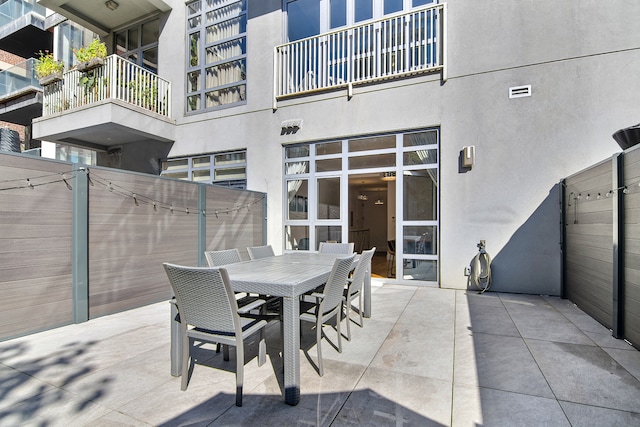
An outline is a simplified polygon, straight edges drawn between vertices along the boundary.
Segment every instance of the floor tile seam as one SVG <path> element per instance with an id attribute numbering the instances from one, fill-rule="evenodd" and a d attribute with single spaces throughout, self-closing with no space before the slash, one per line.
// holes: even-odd
<path id="1" fill-rule="evenodd" d="M 376 358 L 384 344 L 395 327 L 398 323 L 398 321 L 404 312 L 416 293 L 417 289 L 416 287 L 412 292 L 411 298 L 409 298 L 402 311 L 396 319 L 392 326 L 387 333 L 387 334 L 375 353 L 370 359 L 368 364 L 358 366 L 365 366 L 361 373 L 355 382 L 351 390 L 347 394 L 345 398 L 339 408 L 335 413 L 333 418 L 328 425 L 332 426 L 339 414 L 344 408 L 344 406 L 354 392 L 358 387 L 364 376 L 371 367 L 372 369 L 372 363 Z"/>
<path id="2" fill-rule="evenodd" d="M 561 401 L 553 393 L 553 397 L 545 396 L 538 394 L 529 393 L 521 391 L 509 390 L 502 388 L 487 386 L 483 385 L 473 384 L 458 382 L 454 382 L 453 386 L 463 387 L 470 388 L 484 389 L 502 392 L 506 393 L 510 393 L 518 395 L 545 399 L 553 401 Z"/>
<path id="3" fill-rule="evenodd" d="M 616 408 L 599 405 L 591 404 L 587 404 L 583 402 L 578 402 L 570 400 L 564 399 L 558 399 L 559 403 L 563 402 L 568 403 L 596 408 L 607 410 L 610 410 L 619 412 L 632 414 L 640 416 L 640 410 L 638 411 L 632 411 Z"/>

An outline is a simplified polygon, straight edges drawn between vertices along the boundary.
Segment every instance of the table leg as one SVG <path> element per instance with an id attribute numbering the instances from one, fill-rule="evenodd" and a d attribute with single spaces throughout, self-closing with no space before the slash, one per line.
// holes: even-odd
<path id="1" fill-rule="evenodd" d="M 282 302 L 283 314 L 283 338 L 284 386 L 285 402 L 290 405 L 298 405 L 300 398 L 300 331 L 299 308 L 299 298 L 284 297 Z"/>
<path id="2" fill-rule="evenodd" d="M 363 315 L 366 319 L 371 317 L 371 264 L 370 262 L 365 273 L 364 286 L 363 293 L 364 291 L 364 302 Z"/>
<path id="3" fill-rule="evenodd" d="M 182 352 L 182 347 L 181 326 L 178 320 L 178 313 L 176 301 L 171 299 L 171 311 L 170 315 L 171 329 L 170 358 L 171 356 L 171 376 L 181 376 Z"/>

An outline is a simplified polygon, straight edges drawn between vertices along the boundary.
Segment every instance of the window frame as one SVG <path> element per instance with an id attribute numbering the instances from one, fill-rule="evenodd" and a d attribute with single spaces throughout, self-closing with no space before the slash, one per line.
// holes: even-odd
<path id="1" fill-rule="evenodd" d="M 190 181 L 243 189 L 247 189 L 247 149 L 241 149 L 237 150 L 206 153 L 188 156 L 183 156 L 164 159 L 161 176 Z M 244 167 L 244 178 L 225 180 L 215 180 L 216 172 L 223 170 L 239 169 Z M 244 160 L 230 164 L 220 165 L 216 165 L 216 157 L 222 155 L 240 154 L 241 152 L 244 156 Z M 184 167 L 170 170 L 164 166 L 172 162 L 185 161 L 186 159 L 187 163 Z M 208 171 L 209 175 L 209 180 L 194 180 L 194 173 Z M 207 166 L 194 166 L 194 160 L 204 158 L 209 156 L 209 161 Z M 171 175 L 186 173 L 186 178 L 181 178 Z"/>
<path id="2" fill-rule="evenodd" d="M 185 60 L 185 84 L 184 89 L 185 97 L 184 112 L 186 116 L 224 109 L 247 104 L 247 66 L 248 62 L 247 47 L 247 33 L 246 28 L 248 21 L 248 0 L 222 0 L 208 8 L 205 0 L 194 0 L 186 3 L 185 26 L 186 30 L 185 47 L 187 54 Z M 244 67 L 240 67 L 243 78 L 232 82 L 226 82 L 207 88 L 206 83 L 207 70 L 212 68 L 234 63 L 235 62 L 242 62 Z M 207 43 L 206 38 L 207 28 L 233 19 L 244 20 L 244 31 Z M 244 46 L 244 53 L 227 58 L 219 61 L 207 62 L 207 49 L 222 44 L 238 41 Z M 206 107 L 207 94 L 225 90 L 236 87 L 241 93 L 241 100 Z M 241 7 L 238 14 L 227 16 L 207 22 L 207 14 L 229 7 L 239 3 Z M 198 61 L 197 65 L 191 65 L 191 37 L 194 33 L 198 35 Z M 198 77 L 199 81 L 197 90 L 189 90 L 192 85 L 189 81 L 191 73 L 199 73 Z M 200 102 L 196 108 L 190 107 L 190 100 L 197 96 Z M 190 26 L 190 21 L 200 16 L 198 25 Z M 192 6 L 200 2 L 200 6 L 197 12 L 192 12 Z"/>

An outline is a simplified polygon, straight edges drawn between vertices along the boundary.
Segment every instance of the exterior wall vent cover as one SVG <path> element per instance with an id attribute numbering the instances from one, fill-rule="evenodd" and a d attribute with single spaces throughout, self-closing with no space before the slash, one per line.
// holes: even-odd
<path id="1" fill-rule="evenodd" d="M 509 97 L 510 99 L 515 98 L 526 97 L 531 96 L 531 85 L 525 85 L 527 86 L 522 86 L 510 87 L 509 90 Z"/>

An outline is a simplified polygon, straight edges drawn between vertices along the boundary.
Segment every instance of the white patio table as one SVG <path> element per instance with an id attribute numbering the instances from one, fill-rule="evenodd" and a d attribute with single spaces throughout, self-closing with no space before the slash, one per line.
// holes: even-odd
<path id="1" fill-rule="evenodd" d="M 225 266 L 229 274 L 232 286 L 235 291 L 256 293 L 282 297 L 283 323 L 284 395 L 286 404 L 297 405 L 300 399 L 300 341 L 299 296 L 304 293 L 326 282 L 338 254 L 322 254 L 313 252 L 301 251 L 277 256 L 242 262 Z M 179 325 L 174 321 L 171 330 L 171 362 L 172 375 L 179 375 L 180 357 L 180 348 Z M 370 279 L 365 281 L 365 301 L 370 300 Z M 176 318 L 174 306 L 172 320 Z"/>

